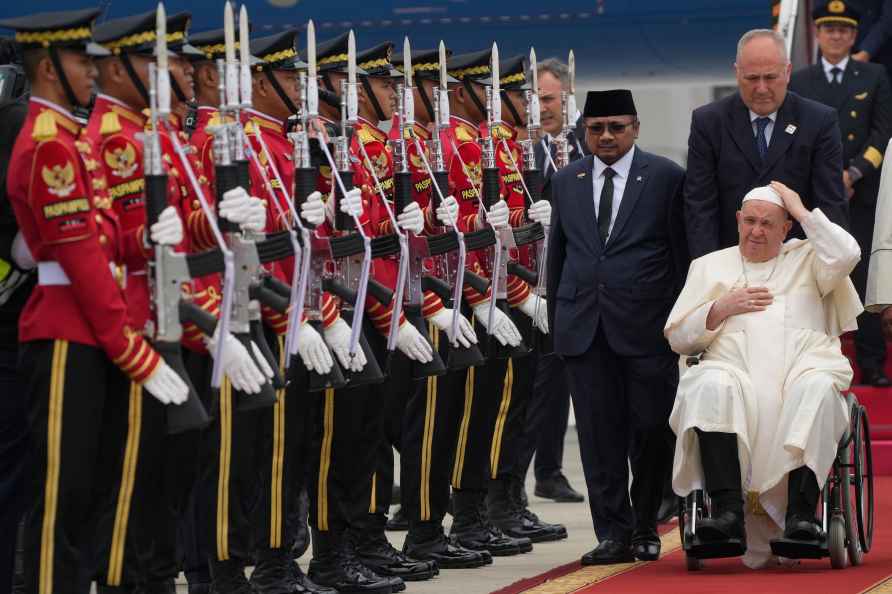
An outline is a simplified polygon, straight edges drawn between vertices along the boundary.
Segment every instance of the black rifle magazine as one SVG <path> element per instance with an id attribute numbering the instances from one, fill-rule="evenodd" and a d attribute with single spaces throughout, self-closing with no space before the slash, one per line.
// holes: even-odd
<path id="1" fill-rule="evenodd" d="M 341 259 L 365 253 L 364 252 L 364 244 L 363 237 L 357 233 L 330 238 L 330 244 L 333 258 L 337 259 Z"/>
<path id="2" fill-rule="evenodd" d="M 517 246 L 522 246 L 531 244 L 545 239 L 545 234 L 543 226 L 540 223 L 536 222 L 512 229 L 515 242 Z"/>
<path id="3" fill-rule="evenodd" d="M 219 273 L 222 274 L 225 270 L 225 266 L 223 254 L 220 249 L 213 249 L 202 252 L 194 253 L 186 255 L 186 262 L 190 277 L 194 279 Z"/>
<path id="4" fill-rule="evenodd" d="M 257 250 L 259 259 L 261 263 L 268 263 L 294 256 L 294 249 L 289 231 L 282 231 L 276 233 L 270 234 L 263 240 L 255 243 Z"/>
<path id="5" fill-rule="evenodd" d="M 466 247 L 470 251 L 484 249 L 493 246 L 496 242 L 496 237 L 492 227 L 487 227 L 487 228 L 464 235 Z"/>

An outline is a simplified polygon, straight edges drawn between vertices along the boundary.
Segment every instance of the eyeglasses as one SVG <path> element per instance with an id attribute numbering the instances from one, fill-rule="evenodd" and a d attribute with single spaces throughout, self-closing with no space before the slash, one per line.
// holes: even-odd
<path id="1" fill-rule="evenodd" d="M 623 133 L 629 126 L 633 126 L 636 122 L 634 121 L 628 123 L 614 122 L 610 122 L 605 125 L 604 123 L 597 123 L 587 126 L 587 129 L 594 135 L 602 135 L 607 128 L 611 133 L 615 135 Z"/>

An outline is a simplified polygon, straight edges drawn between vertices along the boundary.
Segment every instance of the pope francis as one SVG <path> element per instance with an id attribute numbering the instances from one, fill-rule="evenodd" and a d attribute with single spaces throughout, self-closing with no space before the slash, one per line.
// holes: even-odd
<path id="1" fill-rule="evenodd" d="M 816 503 L 833 462 L 838 443 L 848 425 L 848 410 L 840 393 L 850 385 L 853 370 L 841 351 L 839 335 L 856 327 L 855 320 L 863 308 L 848 276 L 861 256 L 856 240 L 817 209 L 808 212 L 797 193 L 779 182 L 756 188 L 747 193 L 737 214 L 739 244 L 693 260 L 683 289 L 663 330 L 674 351 L 683 357 L 701 354 L 700 362 L 681 377 L 670 423 L 677 437 L 673 471 L 673 488 L 682 497 L 697 489 L 705 489 L 713 502 L 711 518 L 698 523 L 697 534 L 703 542 L 739 539 L 745 564 L 756 569 L 771 562 L 770 539 L 781 537 L 817 542 L 823 536 L 815 519 Z M 792 225 L 791 217 L 800 223 L 808 238 L 783 242 Z"/>

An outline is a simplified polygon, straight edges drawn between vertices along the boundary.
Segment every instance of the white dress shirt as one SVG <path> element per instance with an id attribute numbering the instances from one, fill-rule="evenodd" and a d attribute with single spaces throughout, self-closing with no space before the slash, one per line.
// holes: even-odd
<path id="1" fill-rule="evenodd" d="M 613 228 L 628 179 L 635 150 L 634 144 L 631 149 L 616 162 L 608 166 L 596 156 L 594 156 L 593 181 L 594 205 L 596 217 L 599 211 L 601 193 L 605 183 L 604 172 L 609 166 L 615 173 L 613 177 L 613 196 L 610 225 L 608 235 L 608 241 Z"/>
<path id="2" fill-rule="evenodd" d="M 758 135 L 758 127 L 756 120 L 761 117 L 767 117 L 771 120 L 766 126 L 765 131 L 766 145 L 770 146 L 774 125 L 777 117 L 777 112 L 774 112 L 766 116 L 761 116 L 749 109 L 749 114 L 754 135 L 756 138 Z"/>
<path id="3" fill-rule="evenodd" d="M 828 82 L 834 82 L 831 71 L 834 67 L 839 68 L 842 72 L 839 73 L 840 78 L 839 82 L 841 83 L 849 59 L 848 55 L 837 64 L 830 64 L 823 56 L 821 59 L 822 66 Z"/>

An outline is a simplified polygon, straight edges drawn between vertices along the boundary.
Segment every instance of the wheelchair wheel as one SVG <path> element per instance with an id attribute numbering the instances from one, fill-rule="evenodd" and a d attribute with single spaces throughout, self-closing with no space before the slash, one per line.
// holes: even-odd
<path id="1" fill-rule="evenodd" d="M 848 553 L 846 543 L 846 527 L 844 518 L 838 515 L 834 515 L 830 520 L 828 535 L 828 545 L 831 562 L 831 567 L 835 569 L 844 569 L 848 563 Z"/>
<path id="2" fill-rule="evenodd" d="M 686 566 L 688 571 L 699 571 L 704 565 L 703 561 L 697 558 L 692 556 L 688 550 L 690 546 L 693 535 L 693 525 L 692 518 L 694 515 L 694 503 L 697 503 L 696 521 L 703 517 L 703 511 L 704 499 L 701 493 L 695 492 L 684 498 L 678 498 L 679 505 L 678 514 L 678 521 L 680 534 L 682 543 L 682 547 L 685 551 L 686 559 Z"/>
<path id="3" fill-rule="evenodd" d="M 853 566 L 859 566 L 863 561 L 863 551 L 861 547 L 856 521 L 857 511 L 855 507 L 857 496 L 855 485 L 854 463 L 855 449 L 854 442 L 850 441 L 840 456 L 842 463 L 837 463 L 834 468 L 835 477 L 840 487 L 839 493 L 841 497 L 839 503 L 845 526 L 847 551 L 849 563 Z"/>
<path id="4" fill-rule="evenodd" d="M 859 406 L 857 417 L 854 421 L 853 448 L 854 467 L 853 473 L 855 513 L 857 524 L 857 530 L 861 548 L 865 553 L 870 551 L 874 527 L 874 498 L 872 456 L 869 423 L 866 411 L 863 406 Z"/>

